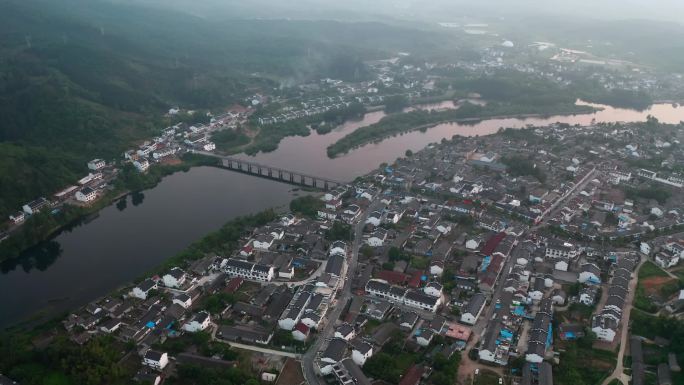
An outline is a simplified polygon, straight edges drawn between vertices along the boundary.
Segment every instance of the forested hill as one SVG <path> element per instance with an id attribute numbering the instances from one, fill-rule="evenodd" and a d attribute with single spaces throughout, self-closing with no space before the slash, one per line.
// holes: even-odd
<path id="1" fill-rule="evenodd" d="M 375 23 L 350 24 L 324 21 L 206 20 L 188 14 L 100 0 L 4 0 L 0 2 L 0 214 L 3 218 L 21 203 L 42 194 L 50 194 L 86 171 L 84 162 L 93 157 L 115 158 L 133 141 L 149 136 L 162 125 L 158 118 L 170 106 L 179 105 L 186 108 L 217 108 L 228 105 L 257 90 L 278 86 L 281 82 L 326 76 L 348 79 L 362 74 L 362 60 L 385 56 L 376 46 L 388 51 L 431 49 L 447 46 L 443 40 L 429 33 Z"/>

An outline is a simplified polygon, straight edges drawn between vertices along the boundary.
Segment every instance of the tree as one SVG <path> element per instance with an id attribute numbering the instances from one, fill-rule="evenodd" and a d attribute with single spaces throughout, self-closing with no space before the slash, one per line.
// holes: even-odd
<path id="1" fill-rule="evenodd" d="M 405 153 L 405 156 L 408 157 L 412 157 L 413 155 L 413 151 L 409 149 L 407 149 Z"/>

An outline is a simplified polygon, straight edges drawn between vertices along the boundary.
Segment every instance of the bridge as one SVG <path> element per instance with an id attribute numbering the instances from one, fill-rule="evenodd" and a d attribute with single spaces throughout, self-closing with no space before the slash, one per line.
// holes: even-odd
<path id="1" fill-rule="evenodd" d="M 219 166 L 226 169 L 254 176 L 260 177 L 294 185 L 326 190 L 345 184 L 345 182 L 309 175 L 303 173 L 261 164 L 254 162 L 202 151 L 195 151 L 195 153 L 220 159 L 221 162 Z"/>

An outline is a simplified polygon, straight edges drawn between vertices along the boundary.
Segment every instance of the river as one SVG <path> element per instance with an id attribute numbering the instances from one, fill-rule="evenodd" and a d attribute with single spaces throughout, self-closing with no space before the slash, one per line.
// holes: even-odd
<path id="1" fill-rule="evenodd" d="M 144 199 L 128 197 L 126 208 L 120 211 L 115 204 L 106 208 L 93 220 L 62 233 L 19 258 L 0 264 L 0 326 L 7 326 L 35 313 L 52 316 L 84 304 L 140 276 L 190 244 L 234 217 L 286 204 L 295 196 L 291 186 L 211 167 L 201 167 L 167 177 L 156 187 L 144 192 Z M 469 125 L 459 124 L 441 124 L 425 131 L 410 132 L 360 147 L 332 160 L 326 156 L 327 146 L 360 127 L 375 123 L 386 115 L 381 111 L 367 113 L 362 120 L 347 122 L 324 136 L 313 132 L 308 137 L 286 137 L 274 152 L 249 156 L 242 154 L 238 157 L 305 173 L 333 179 L 348 180 L 371 171 L 383 162 L 390 162 L 404 155 L 407 149 L 417 151 L 432 143 L 457 135 L 483 135 L 495 133 L 501 127 L 521 128 L 530 125 L 546 125 L 557 122 L 572 124 L 589 124 L 593 122 L 644 121 L 649 114 L 663 122 L 678 123 L 684 120 L 684 107 L 674 107 L 669 104 L 659 104 L 641 112 L 604 106 L 602 110 L 591 114 L 521 119 L 492 119 Z M 455 108 L 451 101 L 420 106 L 425 109 Z"/>
<path id="2" fill-rule="evenodd" d="M 684 121 L 684 106 L 675 107 L 670 104 L 657 104 L 644 111 L 638 111 L 582 102 L 578 101 L 579 105 L 588 105 L 603 109 L 594 113 L 577 115 L 551 116 L 546 118 L 506 119 L 491 119 L 472 124 L 445 123 L 423 131 L 411 131 L 354 149 L 347 153 L 334 158 L 328 158 L 326 150 L 328 146 L 360 127 L 376 123 L 385 116 L 384 112 L 378 111 L 366 114 L 362 120 L 346 122 L 327 134 L 320 135 L 315 132 L 306 137 L 289 137 L 282 140 L 277 150 L 269 153 L 260 153 L 254 156 L 241 154 L 236 157 L 268 165 L 276 165 L 282 168 L 296 170 L 306 174 L 340 180 L 352 180 L 357 176 L 370 172 L 383 162 L 392 163 L 396 158 L 404 156 L 407 149 L 417 151 L 432 143 L 451 138 L 455 135 L 468 136 L 494 134 L 501 128 L 521 128 L 529 125 L 544 126 L 558 122 L 562 123 L 586 125 L 596 122 L 629 122 L 646 121 L 647 116 L 652 115 L 662 122 L 675 124 Z M 448 108 L 450 102 L 423 106 L 425 108 Z"/>
<path id="3" fill-rule="evenodd" d="M 296 195 L 291 186 L 211 167 L 200 167 L 166 177 L 158 186 L 139 195 L 126 197 L 126 206 L 122 211 L 114 204 L 102 210 L 96 218 L 86 223 L 63 232 L 51 240 L 25 253 L 22 257 L 0 264 L 0 326 L 6 326 L 35 313 L 46 316 L 53 316 L 82 305 L 111 291 L 149 271 L 169 257 L 181 251 L 191 243 L 235 217 L 261 211 L 267 208 L 285 205 Z"/>

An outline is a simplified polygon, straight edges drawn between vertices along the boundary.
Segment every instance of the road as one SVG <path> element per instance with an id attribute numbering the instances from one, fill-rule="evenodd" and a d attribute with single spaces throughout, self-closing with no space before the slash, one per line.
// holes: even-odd
<path id="1" fill-rule="evenodd" d="M 317 355 L 324 349 L 324 343 L 330 340 L 333 336 L 335 323 L 339 318 L 347 302 L 352 298 L 351 283 L 356 271 L 358 260 L 358 254 L 362 238 L 364 225 L 369 213 L 375 210 L 379 204 L 379 200 L 374 200 L 359 220 L 354 225 L 354 231 L 350 257 L 344 280 L 344 285 L 339 296 L 336 306 L 332 306 L 332 310 L 326 317 L 327 321 L 324 327 L 320 332 L 316 340 L 306 353 L 302 356 L 301 361 L 306 384 L 312 385 L 317 384 L 322 384 L 315 368 Z"/>
<path id="2" fill-rule="evenodd" d="M 623 367 L 624 355 L 628 344 L 629 334 L 629 321 L 638 282 L 638 273 L 643 263 L 648 259 L 641 255 L 642 259 L 635 271 L 629 285 L 629 289 L 625 303 L 625 309 L 622 315 L 620 330 L 621 332 L 620 348 L 618 353 L 616 366 L 613 372 L 603 381 L 602 385 L 608 385 L 612 380 L 617 379 L 624 384 L 630 384 L 630 377 L 624 373 L 624 365 Z"/>
<path id="3" fill-rule="evenodd" d="M 515 259 L 508 256 L 502 269 L 499 279 L 497 279 L 490 303 L 485 310 L 480 316 L 478 320 L 471 330 L 471 338 L 462 354 L 458 372 L 458 383 L 462 384 L 466 384 L 467 378 L 471 376 L 476 368 L 485 368 L 489 370 L 494 371 L 502 375 L 503 371 L 493 367 L 482 365 L 477 362 L 470 359 L 468 355 L 469 351 L 478 344 L 482 333 L 494 314 L 496 302 L 502 295 L 504 286 L 502 283 L 505 277 L 510 271 L 515 263 Z"/>
<path id="4" fill-rule="evenodd" d="M 531 231 L 535 231 L 545 224 L 549 219 L 554 217 L 559 208 L 562 209 L 561 204 L 569 199 L 573 198 L 577 194 L 582 190 L 591 179 L 596 172 L 596 168 L 594 167 L 576 184 L 567 192 L 561 197 L 555 201 L 549 209 L 541 222 L 531 228 Z"/>

